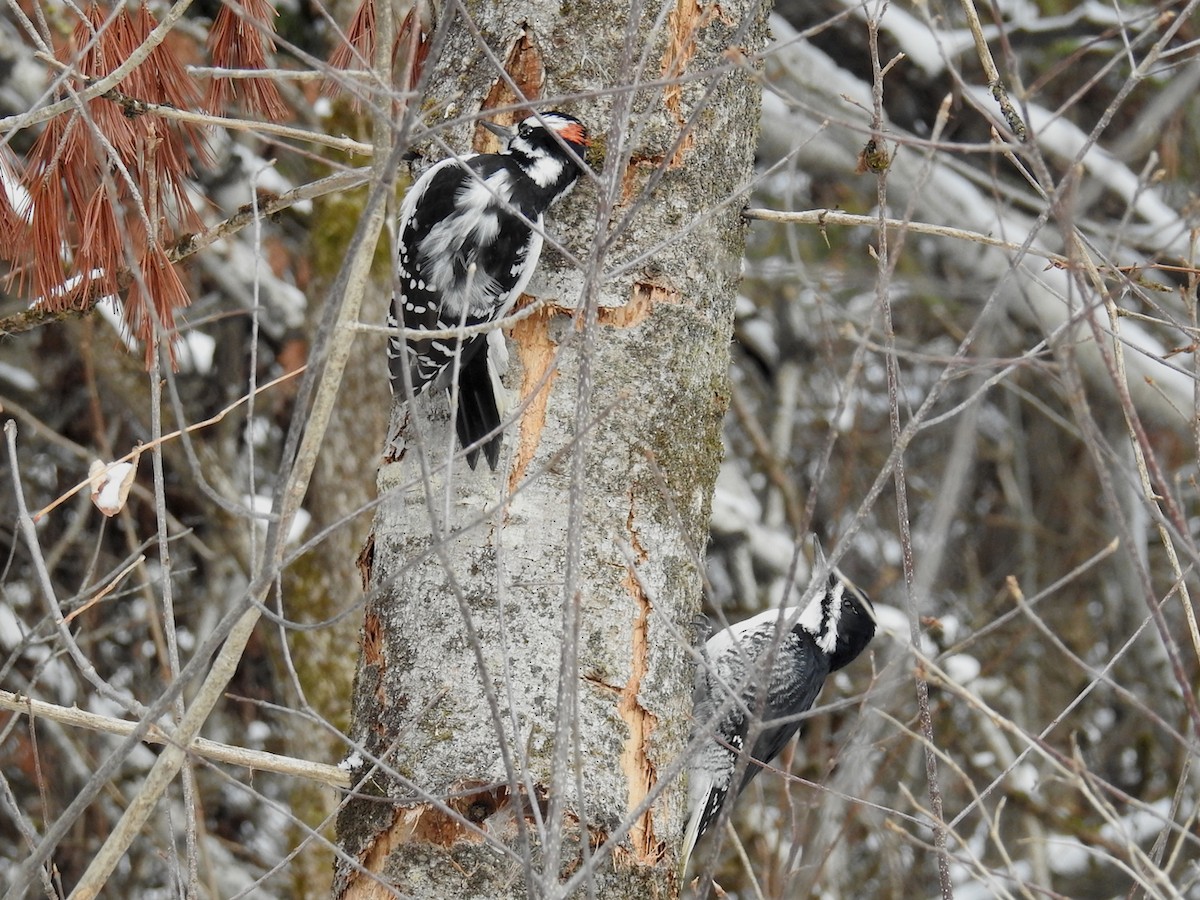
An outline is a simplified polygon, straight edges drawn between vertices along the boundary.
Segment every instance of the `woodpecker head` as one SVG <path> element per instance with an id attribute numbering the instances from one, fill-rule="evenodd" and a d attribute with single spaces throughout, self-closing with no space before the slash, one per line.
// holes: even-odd
<path id="1" fill-rule="evenodd" d="M 814 638 L 821 649 L 830 656 L 830 671 L 837 671 L 852 662 L 868 645 L 875 633 L 875 622 L 873 606 L 867 596 L 837 569 L 830 572 L 826 588 L 817 594 L 801 615 L 798 624 Z"/>
<path id="2" fill-rule="evenodd" d="M 853 661 L 866 647 L 874 637 L 876 626 L 873 606 L 866 594 L 839 572 L 831 573 L 829 595 L 832 621 L 837 633 L 836 643 L 830 659 L 831 671 L 836 671 Z M 835 618 L 831 612 L 835 604 L 839 608 Z"/>
<path id="3" fill-rule="evenodd" d="M 553 202 L 566 194 L 578 178 L 581 162 L 590 143 L 586 127 L 576 118 L 564 113 L 552 111 L 535 116 L 529 116 L 511 130 L 488 123 L 484 123 L 487 128 L 505 139 L 506 143 L 504 153 L 513 157 L 538 188 L 549 193 Z"/>
<path id="4" fill-rule="evenodd" d="M 562 144 L 566 144 L 581 160 L 590 143 L 586 127 L 576 118 L 565 113 L 550 111 L 537 116 L 529 116 L 517 125 L 509 140 L 508 147 L 509 151 L 519 151 L 531 156 L 542 154 L 562 154 Z"/>

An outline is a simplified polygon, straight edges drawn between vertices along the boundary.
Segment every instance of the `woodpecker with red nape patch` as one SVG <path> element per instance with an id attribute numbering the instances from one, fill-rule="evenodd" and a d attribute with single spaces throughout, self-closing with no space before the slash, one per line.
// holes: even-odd
<path id="1" fill-rule="evenodd" d="M 829 673 L 845 667 L 863 651 L 875 634 L 874 610 L 868 597 L 835 568 L 807 606 L 770 610 L 720 631 L 707 641 L 696 677 L 694 696 L 695 734 L 708 734 L 689 766 L 689 820 L 686 827 L 681 872 L 686 866 L 696 842 L 717 820 L 725 803 L 737 797 L 764 766 L 782 750 L 801 726 L 798 716 L 812 707 Z M 732 784 L 739 755 L 747 750 L 751 717 L 760 715 L 762 725 L 749 752 L 750 758 L 737 785 Z M 765 664 L 773 651 L 769 673 Z"/>
<path id="2" fill-rule="evenodd" d="M 589 142 L 587 130 L 578 119 L 557 111 L 527 117 L 512 130 L 482 123 L 506 140 L 499 153 L 466 155 L 442 160 L 422 175 L 404 196 L 399 219 L 398 293 L 393 299 L 388 318 L 388 327 L 442 331 L 491 323 L 505 316 L 528 284 L 542 251 L 545 212 L 570 192 L 582 171 L 583 157 Z M 405 368 L 414 394 L 433 388 L 457 389 L 456 432 L 473 469 L 481 447 L 493 471 L 498 463 L 501 443 L 500 376 L 508 360 L 503 336 L 498 328 L 462 337 L 390 337 L 387 347 L 392 391 L 404 395 Z"/>

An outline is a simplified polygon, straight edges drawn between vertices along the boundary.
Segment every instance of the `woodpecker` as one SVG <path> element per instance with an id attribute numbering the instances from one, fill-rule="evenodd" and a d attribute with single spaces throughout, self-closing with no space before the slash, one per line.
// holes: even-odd
<path id="1" fill-rule="evenodd" d="M 441 160 L 422 175 L 404 196 L 399 218 L 398 288 L 388 315 L 388 326 L 441 331 L 493 322 L 507 314 L 530 280 L 542 250 L 545 211 L 569 193 L 580 175 L 583 155 L 589 144 L 587 130 L 578 119 L 560 112 L 547 112 L 524 119 L 514 130 L 483 123 L 506 140 L 500 153 L 467 155 Z M 457 366 L 456 432 L 463 447 L 475 444 L 501 427 L 498 376 L 508 361 L 502 334 L 496 329 L 463 338 L 390 338 L 387 347 L 392 392 L 404 395 L 403 367 L 407 366 L 414 395 L 431 387 L 450 390 Z M 501 438 L 498 432 L 481 447 L 492 470 L 498 465 Z M 475 468 L 479 447 L 466 454 L 469 465 Z"/>
<path id="2" fill-rule="evenodd" d="M 762 767 L 779 753 L 801 726 L 797 717 L 812 706 L 828 674 L 849 664 L 864 650 L 875 634 L 874 610 L 866 595 L 835 568 L 807 606 L 770 610 L 718 632 L 706 642 L 695 682 L 694 701 L 695 734 L 708 734 L 689 766 L 689 820 L 686 828 L 681 872 L 685 867 L 697 840 L 715 823 L 728 796 L 737 797 Z M 744 752 L 752 715 L 762 722 L 739 784 L 730 788 L 740 752 Z M 765 667 L 773 651 L 769 677 Z"/>

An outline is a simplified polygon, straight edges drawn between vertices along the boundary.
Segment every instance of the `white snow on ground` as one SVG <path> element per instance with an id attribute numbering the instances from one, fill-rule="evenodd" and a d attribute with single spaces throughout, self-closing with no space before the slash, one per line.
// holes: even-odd
<path id="1" fill-rule="evenodd" d="M 26 370 L 0 361 L 0 380 L 6 381 L 18 390 L 29 392 L 36 391 L 39 385 L 35 377 Z"/>
<path id="2" fill-rule="evenodd" d="M 176 346 L 177 357 L 182 371 L 190 371 L 199 374 L 207 374 L 211 372 L 216 348 L 216 339 L 207 334 L 196 329 L 191 329 L 182 334 Z"/>
<path id="3" fill-rule="evenodd" d="M 273 498 L 267 495 L 260 494 L 255 496 L 243 495 L 242 501 L 256 517 L 254 521 L 261 534 L 265 536 L 268 522 L 265 517 L 271 513 L 273 504 Z M 288 545 L 298 543 L 311 522 L 311 515 L 302 509 L 298 509 L 294 515 L 286 541 Z"/>
<path id="4" fill-rule="evenodd" d="M 7 651 L 11 651 L 22 643 L 25 636 L 25 632 L 19 620 L 9 604 L 0 602 L 0 647 Z"/>
<path id="5" fill-rule="evenodd" d="M 942 662 L 943 669 L 951 678 L 955 682 L 960 685 L 967 685 L 974 681 L 980 674 L 982 667 L 978 659 L 966 654 L 956 654 L 945 658 Z"/>

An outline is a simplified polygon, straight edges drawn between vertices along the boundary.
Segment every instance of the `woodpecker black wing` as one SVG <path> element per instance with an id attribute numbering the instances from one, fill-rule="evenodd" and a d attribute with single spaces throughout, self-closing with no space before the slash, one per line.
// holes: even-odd
<path id="1" fill-rule="evenodd" d="M 750 751 L 751 758 L 734 792 L 735 798 L 769 761 L 779 753 L 800 727 L 796 715 L 811 708 L 829 672 L 829 658 L 798 618 L 798 608 L 765 612 L 716 634 L 705 646 L 706 659 L 697 672 L 694 696 L 694 716 L 697 730 L 712 730 L 714 738 L 702 745 L 689 771 L 689 801 L 692 811 L 685 834 L 683 861 L 684 867 L 697 840 L 715 823 L 733 788 L 732 777 L 750 731 L 748 715 L 760 714 L 763 724 Z M 776 630 L 791 621 L 794 625 L 779 638 L 769 676 L 762 669 L 776 639 Z M 729 709 L 718 718 L 723 706 Z"/>
<path id="2" fill-rule="evenodd" d="M 740 750 L 750 731 L 746 714 L 760 714 L 762 726 L 750 751 L 751 758 L 766 764 L 779 753 L 799 728 L 797 716 L 812 707 L 829 672 L 829 658 L 810 633 L 797 622 L 779 639 L 769 677 L 755 670 L 763 665 L 775 639 L 776 629 L 795 617 L 795 610 L 775 610 L 758 616 L 729 630 L 729 636 L 709 648 L 712 669 L 699 673 L 694 700 L 696 722 L 702 727 L 729 699 L 731 691 L 737 691 L 739 701 L 721 721 L 717 733 L 729 743 L 737 743 Z M 746 769 L 738 789 L 739 794 L 762 767 L 751 763 Z M 736 752 L 724 750 L 735 763 Z M 767 685 L 765 698 L 761 694 L 763 682 Z"/>
<path id="3" fill-rule="evenodd" d="M 393 301 L 389 324 L 428 330 L 445 330 L 485 324 L 505 315 L 526 285 L 543 240 L 528 222 L 541 226 L 541 216 L 533 209 L 527 219 L 514 210 L 512 192 L 515 162 L 504 157 L 490 155 L 440 162 L 415 185 L 402 207 L 398 270 L 399 292 Z M 499 460 L 501 415 L 495 394 L 495 365 L 487 353 L 488 334 L 482 332 L 462 339 L 445 337 L 390 339 L 389 366 L 394 390 L 403 390 L 401 366 L 408 365 L 414 394 L 432 386 L 449 388 L 458 356 L 458 406 L 455 413 L 456 431 L 464 447 L 495 434 L 482 448 L 493 470 Z M 474 468 L 479 454 L 477 450 L 467 453 L 468 463 Z"/>
<path id="4" fill-rule="evenodd" d="M 761 715 L 762 726 L 751 750 L 752 759 L 765 764 L 779 754 L 799 729 L 801 722 L 795 717 L 811 709 L 829 673 L 829 659 L 809 633 L 798 626 L 788 632 L 778 648 Z M 739 790 L 739 794 L 759 772 L 762 766 L 751 763 L 746 769 Z M 757 712 L 758 696 L 750 711 Z"/>
<path id="5" fill-rule="evenodd" d="M 433 279 L 426 253 L 419 249 L 438 223 L 453 214 L 456 198 L 470 178 L 468 171 L 458 160 L 448 159 L 437 164 L 422 176 L 406 195 L 401 209 L 396 292 L 388 318 L 389 326 L 404 325 L 408 329 L 442 330 L 460 326 L 458 316 L 448 322 L 443 286 Z M 479 338 L 468 338 L 460 350 L 458 340 L 451 338 L 403 338 L 397 335 L 390 338 L 388 349 L 390 375 L 394 392 L 403 393 L 403 367 L 408 366 L 413 393 L 422 393 L 429 385 L 446 386 L 449 369 L 458 353 L 460 362 L 479 350 Z"/>
<path id="6" fill-rule="evenodd" d="M 438 240 L 425 242 L 431 251 L 420 254 L 419 263 L 444 285 L 444 307 L 457 309 L 468 325 L 494 321 L 508 313 L 527 284 L 542 249 L 542 215 L 512 189 L 522 176 L 515 161 L 507 157 L 490 155 L 473 158 L 468 164 L 475 177 L 459 189 L 456 213 L 464 232 L 477 238 L 437 254 Z M 482 447 L 491 469 L 497 468 L 501 446 L 501 408 L 497 401 L 498 377 L 503 367 L 493 351 L 503 352 L 503 338 L 494 334 L 482 334 L 465 340 L 459 374 L 456 431 L 464 448 L 488 438 Z M 477 464 L 478 450 L 468 451 L 467 460 L 472 469 Z M 438 267 L 448 257 L 452 263 L 439 272 Z"/>

